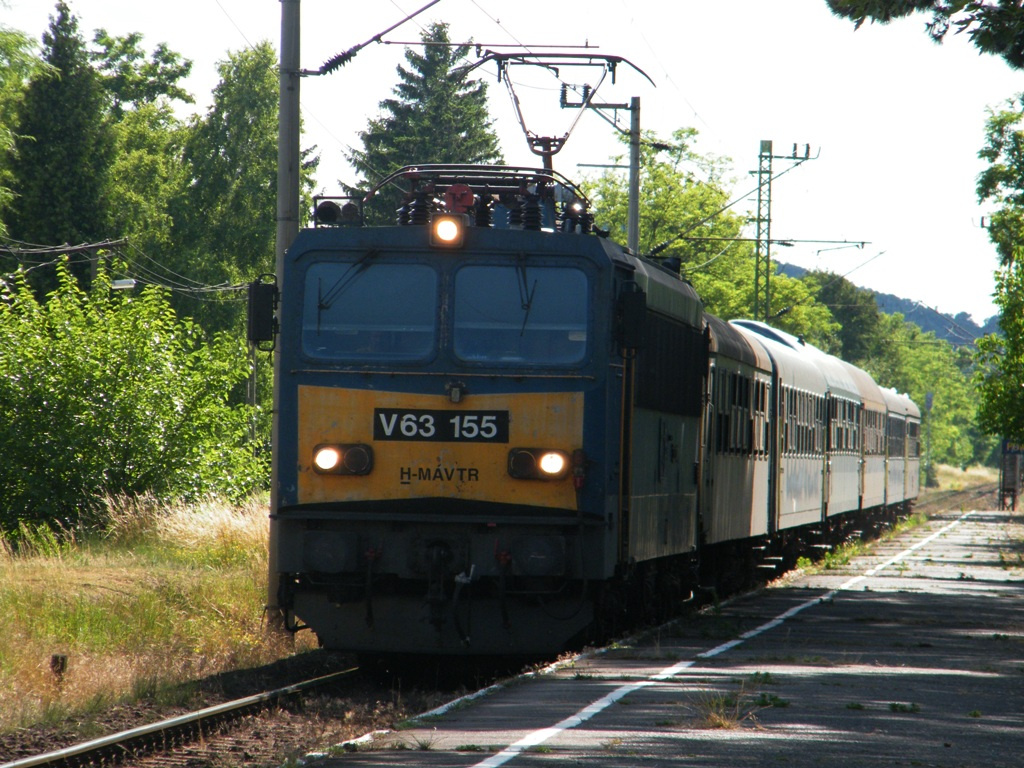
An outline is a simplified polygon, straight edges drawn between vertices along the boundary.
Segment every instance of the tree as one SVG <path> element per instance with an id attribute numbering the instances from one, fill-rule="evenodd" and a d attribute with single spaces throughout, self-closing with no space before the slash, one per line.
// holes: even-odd
<path id="1" fill-rule="evenodd" d="M 213 93 L 213 103 L 207 115 L 192 120 L 185 134 L 183 147 L 186 181 L 170 211 L 174 222 L 173 235 L 179 252 L 172 266 L 177 273 L 188 276 L 193 285 L 204 284 L 218 290 L 200 289 L 191 295 L 197 300 L 179 300 L 178 307 L 201 322 L 209 330 L 239 330 L 244 305 L 238 289 L 261 274 L 274 272 L 277 159 L 278 92 L 277 55 L 269 42 L 264 41 L 252 48 L 231 54 L 219 66 L 220 80 Z M 311 177 L 317 162 L 306 153 L 302 171 L 307 198 L 312 185 Z"/>
<path id="2" fill-rule="evenodd" d="M 641 254 L 649 254 L 656 250 L 659 258 L 679 258 L 685 266 L 703 261 L 703 256 L 716 250 L 716 243 L 701 241 L 698 237 L 736 237 L 742 224 L 734 214 L 714 215 L 727 204 L 727 193 L 721 182 L 725 167 L 723 159 L 697 153 L 693 148 L 698 133 L 694 128 L 681 128 L 673 132 L 671 142 L 665 142 L 653 132 L 643 131 L 640 146 L 640 234 L 638 247 Z M 628 183 L 622 173 L 606 172 L 588 186 L 587 192 L 594 198 L 599 222 L 623 243 L 626 239 L 629 201 Z M 674 236 L 692 230 L 695 239 L 678 238 Z M 621 165 L 624 161 L 624 155 L 612 158 L 612 164 Z M 620 140 L 624 145 L 630 140 L 627 134 L 620 134 Z"/>
<path id="3" fill-rule="evenodd" d="M 725 164 L 722 159 L 699 154 L 691 148 L 698 133 L 690 127 L 674 131 L 671 143 L 660 140 L 654 133 L 644 132 L 640 154 L 639 251 L 664 260 L 678 260 L 682 275 L 693 284 L 708 311 L 726 319 L 750 316 L 754 291 L 754 259 L 751 244 L 740 237 L 743 221 L 739 215 L 724 210 L 729 198 L 722 180 Z M 815 302 L 809 290 L 802 282 L 779 275 L 772 277 L 773 303 L 779 310 L 775 324 L 818 345 L 827 346 L 828 335 L 834 326 L 826 308 Z M 628 181 L 620 174 L 607 172 L 587 186 L 587 194 L 593 198 L 598 224 L 625 240 L 628 213 Z M 623 158 L 612 158 L 617 165 Z"/>
<path id="4" fill-rule="evenodd" d="M 1000 56 L 1013 68 L 1024 68 L 1024 7 L 1015 0 L 895 0 L 825 0 L 835 15 L 853 20 L 858 28 L 868 19 L 884 24 L 896 19 L 905 17 L 917 12 L 931 12 L 931 20 L 926 26 L 927 32 L 934 41 L 941 42 L 951 30 L 960 33 L 966 32 L 971 41 L 981 52 Z"/>
<path id="5" fill-rule="evenodd" d="M 109 276 L 102 264 L 89 291 L 82 290 L 64 263 L 57 268 L 58 286 L 44 303 L 35 296 L 22 273 L 0 286 L 0 411 L 6 415 L 0 422 L 0 529 L 10 530 L 25 520 L 68 526 L 96 522 L 101 496 L 152 493 L 162 498 L 196 498 L 208 493 L 241 496 L 265 484 L 266 468 L 248 444 L 249 412 L 228 402 L 227 394 L 249 371 L 244 341 L 225 335 L 208 344 L 195 324 L 176 318 L 162 289 L 149 287 L 136 296 L 112 290 Z"/>
<path id="6" fill-rule="evenodd" d="M 135 248 L 158 262 L 170 257 L 172 250 L 171 232 L 173 223 L 170 207 L 172 200 L 180 195 L 185 183 L 182 159 L 183 126 L 173 113 L 171 101 L 194 103 L 194 98 L 178 84 L 191 72 L 192 63 L 160 43 L 149 58 L 141 46 L 142 36 L 139 32 L 116 38 L 101 28 L 94 33 L 94 41 L 98 48 L 89 54 L 106 93 L 115 146 L 109 171 L 106 195 L 109 205 L 109 230 L 119 238 L 127 238 Z"/>
<path id="7" fill-rule="evenodd" d="M 50 67 L 33 75 L 18 112 L 19 129 L 14 148 L 12 188 L 16 195 L 11 207 L 9 227 L 12 236 L 26 242 L 49 244 L 96 242 L 107 235 L 107 203 L 104 192 L 113 144 L 111 128 L 105 114 L 105 95 L 99 77 L 90 64 L 84 41 L 78 31 L 78 23 L 63 0 L 56 5 L 57 13 L 43 37 L 43 59 Z M 87 263 L 75 264 L 77 275 L 82 279 L 88 272 Z"/>
<path id="8" fill-rule="evenodd" d="M 94 42 L 100 49 L 91 53 L 90 57 L 95 63 L 111 101 L 111 111 L 116 119 L 120 119 L 124 112 L 126 105 L 135 108 L 156 102 L 162 98 L 194 103 L 192 96 L 178 85 L 179 81 L 189 76 L 193 62 L 181 58 L 179 54 L 169 49 L 166 44 L 159 43 L 148 62 L 140 45 L 143 36 L 138 32 L 124 37 L 112 37 L 104 28 L 95 31 Z"/>
<path id="9" fill-rule="evenodd" d="M 979 436 L 975 418 L 975 393 L 970 379 L 964 374 L 959 353 L 946 341 L 938 340 L 932 332 L 925 332 L 899 314 L 889 315 L 881 314 L 879 318 L 877 351 L 863 361 L 863 366 L 881 386 L 894 388 L 909 395 L 921 409 L 923 418 L 922 449 L 930 449 L 930 462 L 947 463 L 962 467 L 986 459 L 990 444 Z M 933 403 L 930 412 L 925 408 L 929 400 Z"/>
<path id="10" fill-rule="evenodd" d="M 1024 299 L 1019 246 L 1024 230 L 1024 139 L 1018 128 L 1024 113 L 1013 101 L 1003 111 L 990 113 L 986 128 L 986 145 L 978 154 L 991 165 L 978 178 L 977 192 L 980 201 L 1000 205 L 987 230 L 1000 255 L 1001 269 L 996 275 L 995 301 L 1002 310 L 999 323 L 1004 335 L 989 335 L 978 342 L 973 374 L 978 396 L 977 425 L 986 433 L 1024 441 L 1024 339 L 1024 327 L 1018 322 Z M 1024 68 L 1024 6 L 1016 0 L 825 0 L 836 15 L 853 20 L 858 28 L 867 20 L 885 23 L 919 12 L 932 13 L 926 30 L 933 40 L 940 43 L 950 31 L 965 32 L 979 51 L 999 56 L 1013 68 Z M 975 457 L 979 459 L 991 442 L 977 435 L 973 425 L 963 433 L 972 433 Z M 962 403 L 965 413 L 973 411 L 973 397 Z M 957 359 L 958 371 L 971 368 Z M 1024 105 L 1024 94 L 1016 99 Z"/>
<path id="11" fill-rule="evenodd" d="M 487 110 L 485 82 L 468 79 L 457 67 L 468 58 L 470 46 L 451 46 L 446 23 L 434 23 L 420 35 L 424 45 L 423 54 L 408 48 L 404 56 L 410 68 L 397 67 L 400 81 L 393 91 L 396 97 L 379 102 L 383 116 L 369 120 L 367 129 L 359 134 L 364 148 L 352 150 L 346 157 L 363 179 L 354 187 L 346 186 L 352 191 L 365 190 L 404 165 L 430 163 L 489 163 L 502 161 L 499 142 Z M 391 222 L 400 203 L 399 192 L 390 189 L 380 191 L 369 213 L 381 222 Z"/>
<path id="12" fill-rule="evenodd" d="M 816 299 L 827 307 L 838 324 L 836 353 L 846 361 L 858 363 L 877 353 L 881 315 L 873 293 L 858 287 L 841 276 L 827 271 L 813 271 L 803 277 L 812 287 L 812 292 Z"/>
<path id="13" fill-rule="evenodd" d="M 120 39 L 100 30 L 95 33 L 96 50 L 86 51 L 73 17 L 51 18 L 51 58 L 64 51 L 63 60 L 74 61 L 72 76 L 35 58 L 39 65 L 11 67 L 0 74 L 0 126 L 14 126 L 11 104 L 16 104 L 38 123 L 40 98 L 37 92 L 33 106 L 22 105 L 28 74 L 35 72 L 33 88 L 65 89 L 69 82 L 86 81 L 91 95 L 92 116 L 80 119 L 86 129 L 102 131 L 107 158 L 87 157 L 98 171 L 92 174 L 102 185 L 97 197 L 105 204 L 85 232 L 41 229 L 28 238 L 49 246 L 101 239 L 132 237 L 132 244 L 148 254 L 168 241 L 170 184 L 174 169 L 181 164 L 180 125 L 169 108 L 172 100 L 194 101 L 177 83 L 190 72 L 191 64 L 161 43 L 149 59 L 140 44 L 142 36 L 136 32 Z M 63 218 L 62 199 L 67 176 L 53 173 L 52 164 L 66 165 L 69 153 L 48 133 L 37 136 L 28 131 L 20 150 L 18 172 L 31 194 L 41 177 L 45 196 L 51 203 L 40 210 Z M 60 111 L 62 121 L 43 122 L 43 128 L 60 130 L 59 139 L 78 149 L 80 138 L 69 131 L 65 115 Z M 34 279 L 43 294 L 54 285 L 54 273 L 41 271 Z M 46 104 L 54 104 L 69 94 L 60 89 Z M 79 192 L 74 176 L 67 182 L 77 201 Z M 3 182 L 4 163 L 0 159 L 0 186 Z M 45 73 L 55 78 L 52 82 L 40 79 Z M 19 65 L 28 53 L 11 60 Z M 92 188 L 84 186 L 87 200 Z M 14 92 L 10 98 L 3 97 L 8 90 Z M 58 4 L 59 13 L 67 10 Z"/>
<path id="14" fill-rule="evenodd" d="M 980 202 L 997 205 L 998 209 L 989 222 L 988 233 L 997 250 L 1003 268 L 1011 269 L 1017 264 L 1019 245 L 1024 234 L 1024 132 L 1021 128 L 1024 117 L 1024 93 L 1007 102 L 1001 111 L 989 110 L 985 133 L 985 145 L 978 153 L 980 158 L 988 162 L 988 167 L 979 175 L 976 190 Z"/>
<path id="15" fill-rule="evenodd" d="M 171 208 L 172 202 L 184 194 L 186 178 L 181 158 L 184 128 L 166 103 L 147 103 L 123 114 L 115 128 L 115 154 L 110 167 L 107 187 L 110 215 L 110 228 L 118 237 L 127 239 L 135 250 L 144 254 L 158 264 L 173 260 L 176 249 L 172 235 L 174 224 Z M 169 279 L 163 272 L 157 272 L 159 279 Z"/>
<path id="16" fill-rule="evenodd" d="M 27 35 L 0 25 L 0 236 L 8 234 L 4 219 L 13 196 L 10 187 L 12 182 L 10 166 L 17 132 L 17 119 L 26 84 L 32 75 L 42 64 L 35 54 L 33 41 Z"/>
<path id="17" fill-rule="evenodd" d="M 980 394 L 978 413 L 979 424 L 987 434 L 1024 441 L 1024 285 L 1024 260 L 1020 244 L 1024 239 L 1024 176 L 1019 169 L 1024 168 L 1024 94 L 1014 101 L 1008 102 L 1003 110 L 990 112 L 986 125 L 986 143 L 978 155 L 990 164 L 979 176 L 977 190 L 979 201 L 999 206 L 990 221 L 988 232 L 999 253 L 1001 266 L 996 275 L 995 302 L 1000 309 L 1000 335 L 990 334 L 978 341 L 976 380 Z"/>
<path id="18" fill-rule="evenodd" d="M 1024 439 L 1024 273 L 1018 265 L 1001 271 L 997 278 L 996 301 L 1002 312 L 1000 323 L 1003 335 L 989 334 L 978 341 L 978 369 L 976 374 L 981 397 L 978 413 L 979 424 L 986 433 L 1018 441 Z"/>

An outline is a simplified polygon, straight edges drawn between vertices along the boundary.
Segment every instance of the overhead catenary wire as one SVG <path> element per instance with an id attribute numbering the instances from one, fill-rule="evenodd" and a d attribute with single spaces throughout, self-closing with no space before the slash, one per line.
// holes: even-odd
<path id="1" fill-rule="evenodd" d="M 117 276 L 129 277 L 143 284 L 155 286 L 180 294 L 187 295 L 197 299 L 211 301 L 215 299 L 203 297 L 213 294 L 233 294 L 247 291 L 247 285 L 224 283 L 214 285 L 203 283 L 176 272 L 145 253 L 128 238 L 108 239 L 90 243 L 50 245 L 25 242 L 9 238 L 0 238 L 0 254 L 6 254 L 19 261 L 19 268 L 25 273 L 56 265 L 66 259 L 71 263 L 90 263 L 109 254 L 118 258 L 124 263 L 124 267 L 114 271 Z M 0 274 L 0 282 L 14 279 L 15 273 Z M 245 300 L 228 296 L 215 300 Z M 150 267 L 139 262 L 148 262 L 154 266 Z M 126 248 L 137 255 L 132 256 Z"/>
<path id="2" fill-rule="evenodd" d="M 685 238 L 691 232 L 725 212 L 746 199 L 761 187 L 758 185 L 736 197 L 725 205 L 698 221 L 689 227 L 656 246 L 645 256 L 648 258 L 653 258 L 677 241 Z M 802 164 L 803 159 L 799 159 L 799 161 L 780 172 L 772 175 L 770 180 L 774 181 L 788 173 Z"/>

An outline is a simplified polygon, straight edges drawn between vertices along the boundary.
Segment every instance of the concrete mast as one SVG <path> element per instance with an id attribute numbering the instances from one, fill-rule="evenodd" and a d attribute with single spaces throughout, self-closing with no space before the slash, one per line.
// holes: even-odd
<path id="1" fill-rule="evenodd" d="M 285 253 L 298 234 L 299 225 L 300 151 L 300 0 L 281 0 L 281 40 L 280 44 L 277 221 L 275 264 L 276 281 L 279 291 L 283 286 Z M 279 444 L 280 366 L 280 349 L 276 346 L 273 354 L 274 374 L 272 429 L 272 444 L 275 455 L 272 460 L 268 599 L 267 604 L 268 627 L 282 629 L 285 618 L 278 601 L 279 582 L 277 530 L 277 453 Z"/>

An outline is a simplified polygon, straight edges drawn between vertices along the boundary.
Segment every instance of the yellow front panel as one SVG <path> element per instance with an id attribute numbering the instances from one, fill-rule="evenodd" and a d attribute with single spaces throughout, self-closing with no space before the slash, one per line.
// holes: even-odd
<path id="1" fill-rule="evenodd" d="M 576 496 L 571 476 L 559 481 L 518 480 L 507 475 L 508 450 L 513 447 L 560 449 L 568 453 L 582 447 L 583 393 L 472 395 L 453 405 L 446 396 L 398 393 L 301 385 L 299 389 L 298 476 L 298 503 L 452 497 L 453 498 L 576 509 Z M 445 419 L 483 411 L 508 411 L 508 442 L 435 442 L 424 440 L 374 440 L 375 409 L 422 411 L 443 411 Z M 313 447 L 322 443 L 365 443 L 374 446 L 374 470 L 367 476 L 320 475 L 311 468 Z M 392 419 L 388 424 L 393 435 L 399 427 Z"/>

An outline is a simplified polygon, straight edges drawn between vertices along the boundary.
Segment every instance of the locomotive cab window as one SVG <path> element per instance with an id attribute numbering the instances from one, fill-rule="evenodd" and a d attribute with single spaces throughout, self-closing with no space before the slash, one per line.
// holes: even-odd
<path id="1" fill-rule="evenodd" d="M 589 308 L 587 276 L 577 268 L 525 265 L 467 265 L 456 271 L 454 283 L 454 313 L 453 350 L 456 357 L 465 362 L 511 364 L 568 365 L 582 363 L 586 354 Z"/>
<path id="2" fill-rule="evenodd" d="M 438 278 L 435 269 L 423 264 L 368 262 L 364 260 L 352 262 L 324 262 L 313 264 L 306 274 L 303 310 L 303 351 L 311 357 L 353 361 L 419 361 L 431 356 L 436 348 L 436 321 L 438 301 Z"/>

